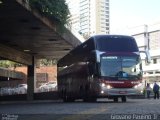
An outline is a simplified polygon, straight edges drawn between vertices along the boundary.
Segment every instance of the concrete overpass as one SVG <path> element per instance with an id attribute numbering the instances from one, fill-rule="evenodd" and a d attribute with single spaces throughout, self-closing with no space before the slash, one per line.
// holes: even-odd
<path id="1" fill-rule="evenodd" d="M 28 94 L 27 96 L 28 100 L 32 100 L 33 98 L 34 81 L 35 77 L 34 73 L 35 69 L 34 70 L 35 66 L 36 59 L 47 58 L 55 59 L 59 59 L 69 52 L 71 49 L 75 47 L 81 43 L 73 34 L 63 26 L 61 26 L 59 22 L 55 20 L 55 21 L 51 20 L 40 14 L 35 10 L 31 10 L 30 6 L 29 8 L 28 0 L 0 0 L 0 59 L 6 59 L 10 60 L 27 65 L 28 67 Z"/>

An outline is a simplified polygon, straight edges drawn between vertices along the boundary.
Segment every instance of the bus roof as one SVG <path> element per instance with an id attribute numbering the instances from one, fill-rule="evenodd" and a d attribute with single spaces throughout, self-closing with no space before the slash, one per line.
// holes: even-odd
<path id="1" fill-rule="evenodd" d="M 100 51 L 115 52 L 136 52 L 140 51 L 138 49 L 138 47 L 134 38 L 130 36 L 120 35 L 95 35 L 97 36 L 93 36 L 94 42 L 95 40 L 96 48 L 96 49 Z"/>
<path id="2" fill-rule="evenodd" d="M 78 60 L 85 59 L 85 57 L 87 57 L 91 51 L 96 50 L 107 52 L 137 52 L 139 51 L 135 40 L 134 38 L 130 36 L 120 35 L 96 35 L 91 37 L 83 43 L 78 46 L 69 52 L 68 54 L 58 61 L 58 66 L 64 66 L 72 64 Z"/>

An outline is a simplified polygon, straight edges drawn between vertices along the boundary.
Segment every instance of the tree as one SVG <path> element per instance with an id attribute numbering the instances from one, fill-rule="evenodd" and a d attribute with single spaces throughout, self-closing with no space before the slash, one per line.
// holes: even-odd
<path id="1" fill-rule="evenodd" d="M 65 0 L 29 0 L 29 3 L 32 9 L 37 9 L 41 14 L 47 16 L 45 17 L 50 17 L 50 18 L 61 22 L 63 25 L 68 23 L 68 19 L 70 14 L 68 7 L 68 5 L 67 5 Z"/>

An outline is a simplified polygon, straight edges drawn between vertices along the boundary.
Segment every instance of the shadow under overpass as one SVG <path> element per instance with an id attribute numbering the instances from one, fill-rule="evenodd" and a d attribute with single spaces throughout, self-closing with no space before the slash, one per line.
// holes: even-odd
<path id="1" fill-rule="evenodd" d="M 58 92 L 57 91 L 53 91 L 51 92 L 46 92 L 38 93 L 34 93 L 34 100 L 58 100 L 59 99 Z M 27 100 L 27 94 L 18 94 L 16 95 L 12 95 L 0 96 L 0 101 L 16 101 L 21 100 L 19 101 Z"/>

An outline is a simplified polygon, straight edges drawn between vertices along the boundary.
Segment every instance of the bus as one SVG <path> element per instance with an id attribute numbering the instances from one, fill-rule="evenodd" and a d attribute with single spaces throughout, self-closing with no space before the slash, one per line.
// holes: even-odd
<path id="1" fill-rule="evenodd" d="M 83 43 L 78 46 L 72 50 L 66 55 L 58 61 L 57 66 L 57 73 L 58 91 L 59 95 L 65 102 L 69 102 L 73 101 L 77 99 L 82 99 L 87 102 L 93 102 L 97 100 L 97 98 L 107 98 L 112 99 L 116 102 L 118 102 L 118 98 L 121 98 L 122 102 L 126 102 L 126 96 L 135 95 L 140 95 L 140 90 L 136 89 L 138 85 L 142 82 L 142 66 L 140 54 L 138 47 L 134 38 L 130 36 L 118 35 L 96 35 L 91 37 Z"/>

